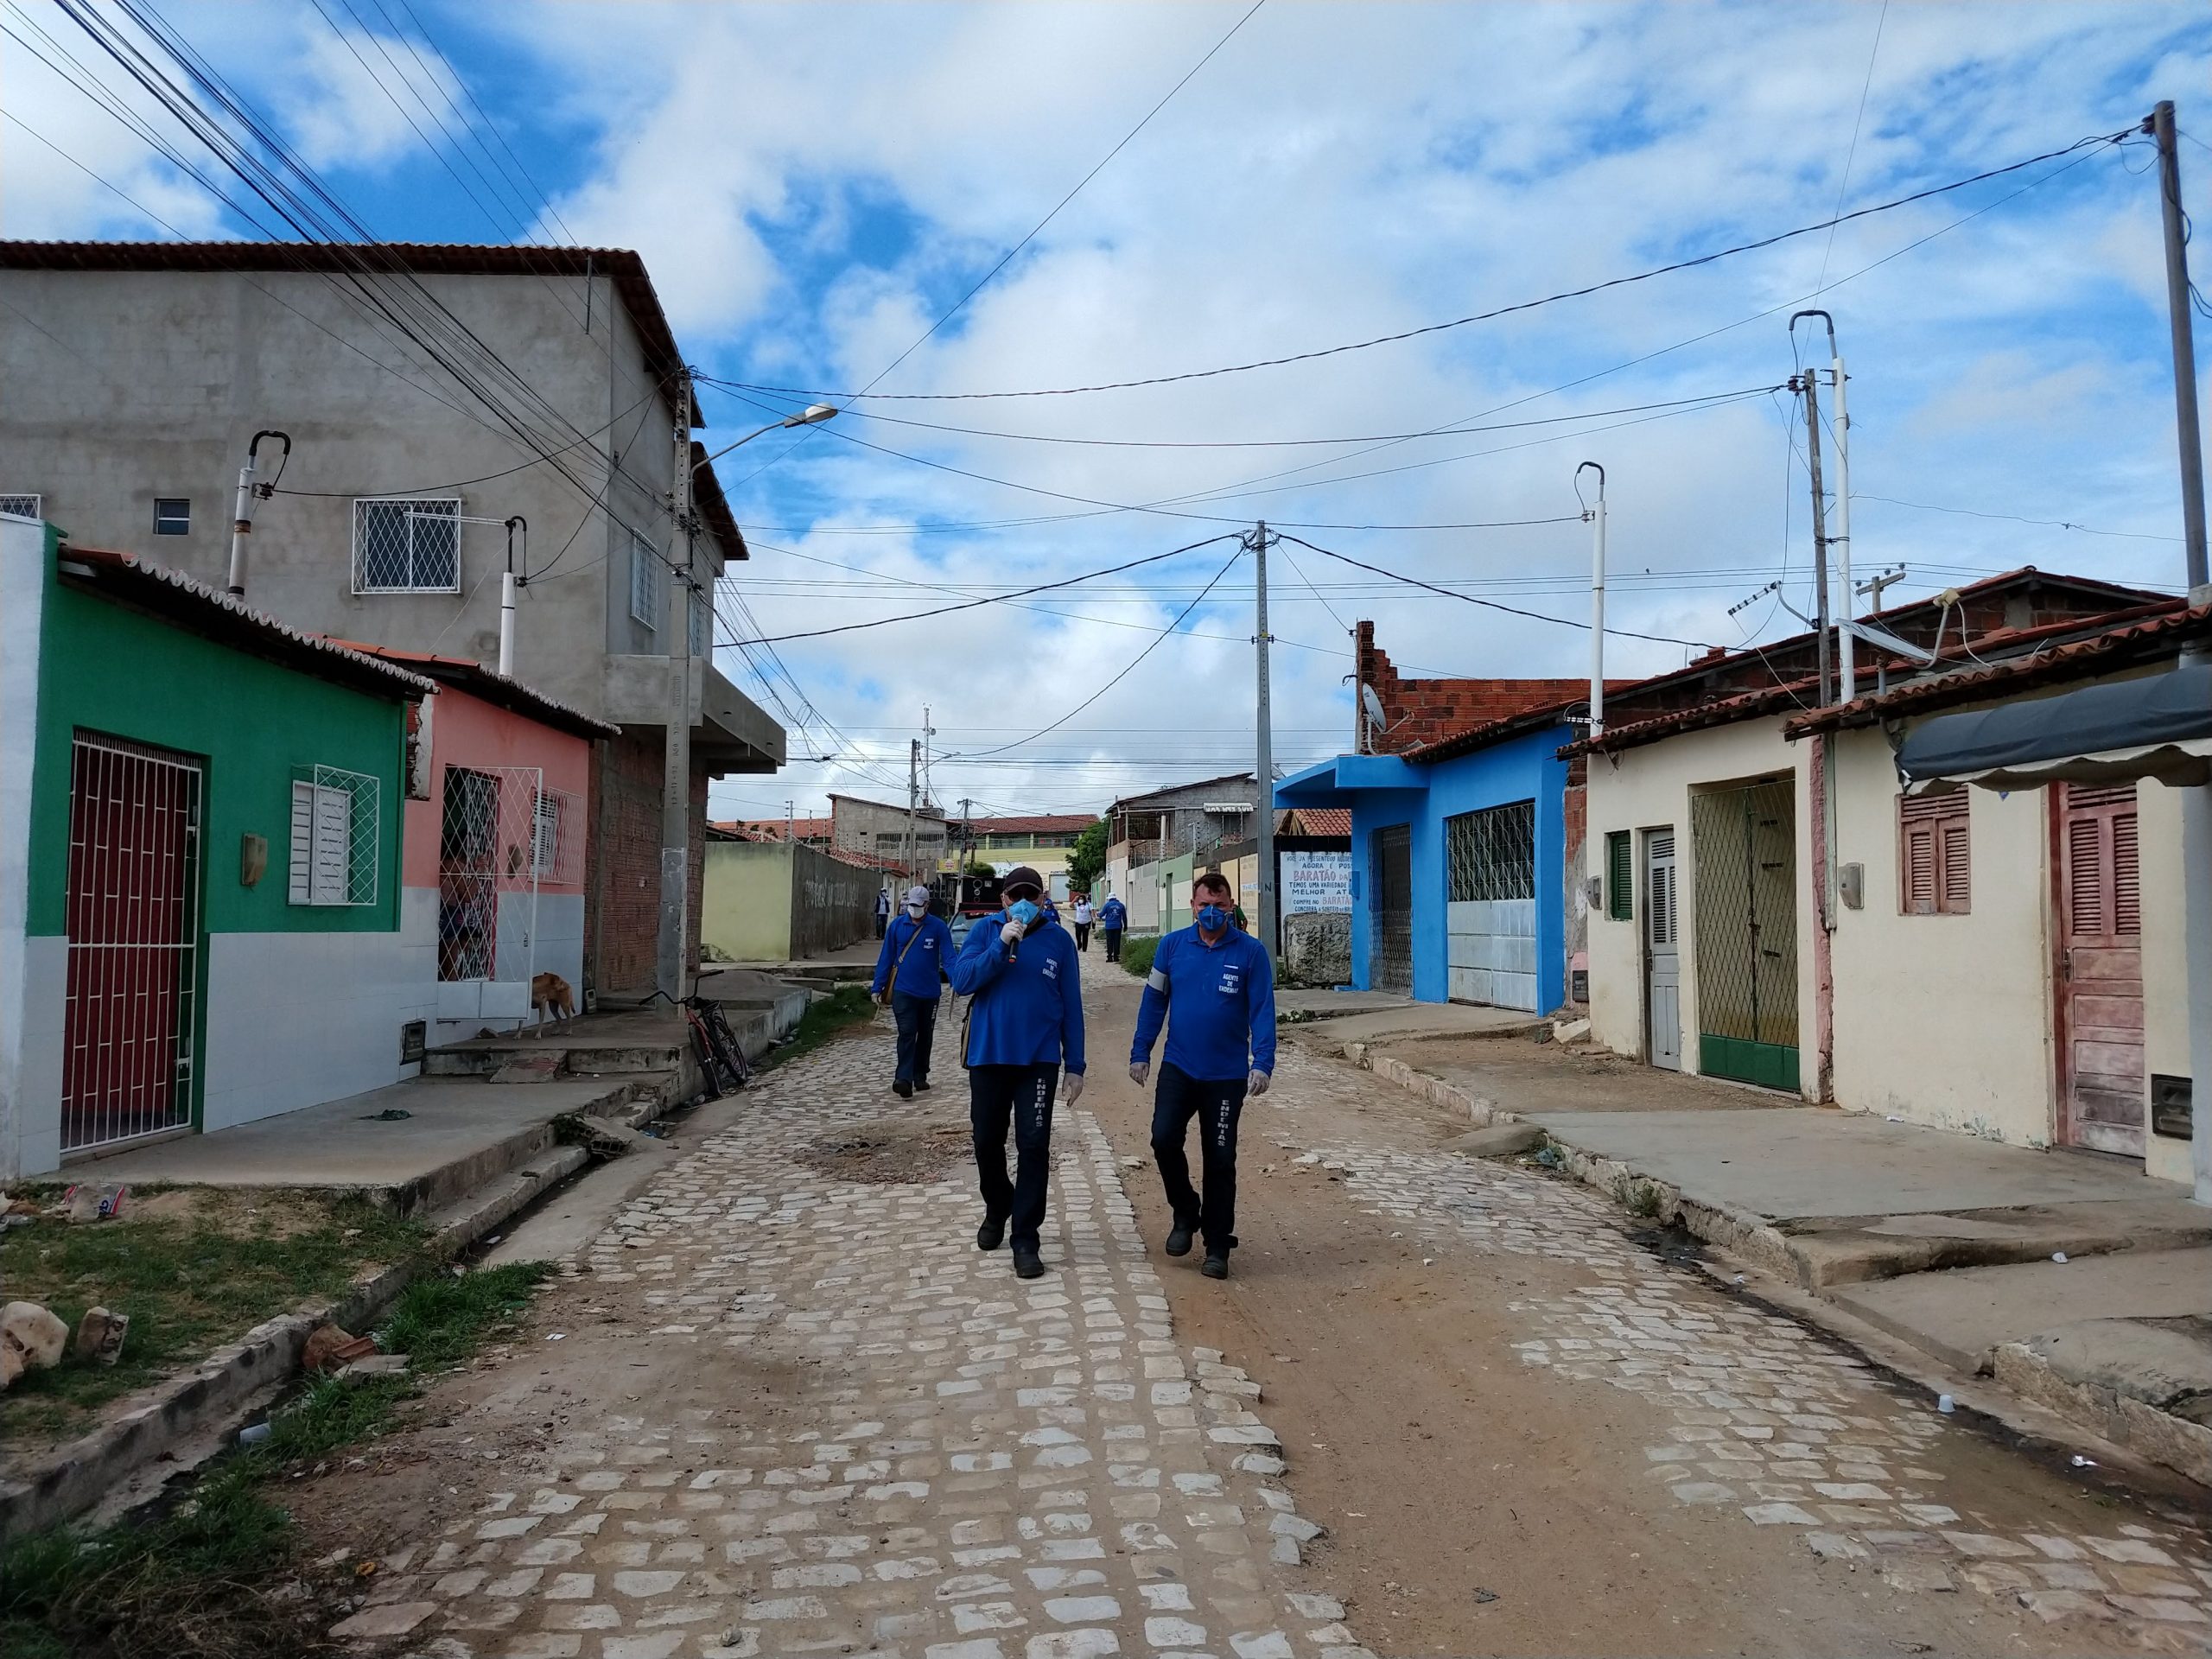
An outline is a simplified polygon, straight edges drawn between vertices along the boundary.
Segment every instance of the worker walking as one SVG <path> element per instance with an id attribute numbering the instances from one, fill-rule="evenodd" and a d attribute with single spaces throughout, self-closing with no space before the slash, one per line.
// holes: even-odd
<path id="1" fill-rule="evenodd" d="M 874 920 L 875 938 L 880 940 L 885 938 L 893 907 L 890 887 L 887 885 L 880 888 L 875 900 Z"/>
<path id="2" fill-rule="evenodd" d="M 1149 1077 L 1153 1048 L 1165 1024 L 1168 1036 L 1156 1091 L 1151 1142 L 1173 1219 L 1164 1249 L 1171 1256 L 1188 1254 L 1194 1233 L 1203 1234 L 1206 1249 L 1201 1271 L 1210 1278 L 1226 1278 L 1234 1236 L 1237 1128 L 1243 1102 L 1268 1090 L 1275 1059 L 1275 1020 L 1272 965 L 1263 944 L 1230 923 L 1232 893 L 1227 877 L 1211 872 L 1195 878 L 1191 899 L 1194 925 L 1160 937 L 1141 1001 L 1130 1058 L 1130 1077 L 1141 1086 Z M 1203 1195 L 1192 1190 L 1184 1140 L 1193 1115 L 1200 1125 Z"/>
<path id="3" fill-rule="evenodd" d="M 951 974 L 954 993 L 971 998 L 963 1039 L 971 1092 L 971 1130 L 985 1214 L 976 1237 L 979 1250 L 995 1250 L 1009 1233 L 1014 1272 L 1024 1280 L 1041 1276 L 1040 1235 L 1047 1205 L 1052 1104 L 1065 1068 L 1065 1101 L 1072 1107 L 1083 1090 L 1085 1058 L 1077 957 L 1067 932 L 1047 923 L 1041 904 L 1044 883 L 1034 868 L 1018 867 L 1001 884 L 1007 907 L 997 915 L 976 918 Z M 1005 1148 L 1010 1127 L 1017 1155 L 1014 1178 L 1007 1179 Z"/>
<path id="4" fill-rule="evenodd" d="M 870 991 L 878 1002 L 893 1011 L 898 1033 L 893 1091 L 904 1099 L 928 1088 L 935 1025 L 941 1001 L 941 981 L 949 976 L 955 948 L 946 920 L 931 913 L 929 888 L 918 883 L 908 889 L 904 913 L 888 925 Z"/>
<path id="5" fill-rule="evenodd" d="M 1090 937 L 1094 921 L 1094 912 L 1087 893 L 1075 894 L 1072 900 L 1072 919 L 1076 941 L 1078 951 L 1088 953 Z"/>
<path id="6" fill-rule="evenodd" d="M 1127 916 L 1126 907 L 1119 897 L 1110 895 L 1097 912 L 1096 925 L 1099 930 L 1105 956 L 1109 961 L 1118 963 Z"/>

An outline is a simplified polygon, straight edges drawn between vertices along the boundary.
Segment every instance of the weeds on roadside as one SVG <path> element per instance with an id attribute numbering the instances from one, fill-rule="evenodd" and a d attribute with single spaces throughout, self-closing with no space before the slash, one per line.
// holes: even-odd
<path id="1" fill-rule="evenodd" d="M 460 1363 L 521 1313 L 547 1269 L 543 1263 L 513 1263 L 461 1276 L 425 1276 L 404 1292 L 378 1336 L 387 1351 L 409 1352 L 416 1370 L 408 1376 L 312 1379 L 271 1419 L 267 1440 L 221 1459 L 180 1499 L 98 1533 L 57 1528 L 0 1546 L 0 1652 L 16 1659 L 296 1659 L 339 1651 L 325 1633 L 331 1618 L 312 1592 L 289 1589 L 300 1575 L 299 1537 L 288 1513 L 263 1491 L 272 1478 L 387 1431 L 400 1405 L 418 1390 L 417 1376 Z"/>
<path id="2" fill-rule="evenodd" d="M 876 1007 L 866 985 L 849 982 L 839 986 L 827 996 L 811 1001 L 787 1044 L 771 1050 L 756 1066 L 756 1073 L 772 1070 L 815 1051 L 851 1027 L 871 1020 Z"/>
<path id="3" fill-rule="evenodd" d="M 1150 974 L 1159 942 L 1158 935 L 1134 936 L 1126 938 L 1121 952 L 1120 964 L 1126 972 L 1136 977 L 1146 978 Z"/>

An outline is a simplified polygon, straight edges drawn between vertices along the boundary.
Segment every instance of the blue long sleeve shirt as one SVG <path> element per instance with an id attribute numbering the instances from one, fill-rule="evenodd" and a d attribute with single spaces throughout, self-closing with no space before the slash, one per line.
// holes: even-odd
<path id="1" fill-rule="evenodd" d="M 890 924 L 881 946 L 870 994 L 880 995 L 888 980 L 894 990 L 935 1000 L 939 995 L 940 976 L 950 973 L 954 950 L 949 925 L 941 918 L 928 914 L 918 923 L 904 912 Z"/>
<path id="2" fill-rule="evenodd" d="M 976 918 L 951 973 L 954 992 L 974 998 L 969 1017 L 969 1065 L 1059 1065 L 1077 1075 L 1085 1071 L 1084 1022 L 1078 977 L 1078 957 L 1071 937 L 1059 926 L 1040 922 L 1021 938 L 1010 955 L 1001 933 L 1010 918 L 1003 913 Z"/>
<path id="3" fill-rule="evenodd" d="M 1119 932 L 1124 931 L 1127 912 L 1118 898 L 1109 898 L 1099 911 L 1097 918 L 1100 930 L 1108 932 Z"/>
<path id="4" fill-rule="evenodd" d="M 1130 1063 L 1148 1062 L 1164 1022 L 1167 1030 L 1165 1060 L 1196 1080 L 1221 1082 L 1245 1077 L 1250 1070 L 1272 1073 L 1275 1065 L 1276 1037 L 1272 964 L 1264 946 L 1250 935 L 1231 926 L 1215 944 L 1207 944 L 1194 925 L 1160 938 L 1140 1007 Z"/>

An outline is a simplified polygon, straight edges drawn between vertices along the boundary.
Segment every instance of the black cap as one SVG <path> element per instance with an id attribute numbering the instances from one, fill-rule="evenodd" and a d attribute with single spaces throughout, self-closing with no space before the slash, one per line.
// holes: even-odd
<path id="1" fill-rule="evenodd" d="M 1020 866 L 1013 869 L 1001 879 L 1001 893 L 1011 899 L 1018 889 L 1026 887 L 1041 897 L 1045 888 L 1044 881 L 1036 870 L 1031 867 Z"/>

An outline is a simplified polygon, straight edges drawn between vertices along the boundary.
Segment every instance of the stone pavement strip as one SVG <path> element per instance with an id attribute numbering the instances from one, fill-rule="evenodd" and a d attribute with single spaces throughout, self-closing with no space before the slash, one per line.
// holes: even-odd
<path id="1" fill-rule="evenodd" d="M 1902 1398 L 1864 1361 L 1821 1343 L 1790 1319 L 1731 1298 L 1635 1243 L 1616 1206 L 1580 1187 L 1504 1163 L 1372 1145 L 1309 1148 L 1296 1156 L 1339 1175 L 1352 1200 L 1414 1230 L 1431 1245 L 1446 1237 L 1478 1251 L 1536 1255 L 1579 1266 L 1586 1280 L 1570 1294 L 1512 1304 L 1529 1324 L 1514 1348 L 1524 1363 L 1636 1393 L 1658 1408 L 1665 1438 L 1644 1450 L 1648 1472 L 1683 1504 L 1733 1507 L 1751 1526 L 1798 1529 L 1814 1556 L 1862 1562 L 1898 1589 L 1943 1592 L 1967 1586 L 2024 1607 L 2046 1619 L 2124 1620 L 2155 1646 L 2195 1645 L 2212 1625 L 2212 1550 L 2201 1533 L 2179 1526 L 2116 1522 L 2106 1535 L 2008 1529 L 1974 1511 L 1972 1497 L 1943 1491 L 1928 1448 L 1956 1428 L 1924 1404 Z M 1287 1050 L 1272 1099 L 1287 1109 L 1332 1091 L 1351 1098 L 1384 1086 L 1349 1069 Z M 1247 1118 L 1248 1141 L 1262 1125 Z"/>
<path id="2" fill-rule="evenodd" d="M 1260 1389 L 1215 1352 L 1180 1349 L 1104 1137 L 1088 1112 L 1060 1110 L 1045 1279 L 1016 1281 L 1007 1254 L 974 1249 L 978 1208 L 966 1159 L 926 1184 L 840 1181 L 799 1160 L 810 1147 L 908 1109 L 887 1096 L 888 1042 L 872 1032 L 778 1071 L 747 1096 L 747 1116 L 677 1162 L 562 1271 L 605 1299 L 645 1309 L 634 1343 L 678 1345 L 700 1375 L 727 1353 L 798 1379 L 773 1414 L 732 1404 L 626 1416 L 604 1389 L 574 1410 L 540 1469 L 524 1466 L 472 1516 L 390 1557 L 370 1601 L 333 1633 L 365 1642 L 404 1637 L 435 1659 L 751 1659 L 751 1656 L 859 1651 L 922 1659 L 1097 1659 L 1112 1655 L 1364 1659 L 1334 1601 L 1292 1591 L 1287 1570 L 1320 1528 L 1294 1511 L 1277 1438 L 1251 1410 Z M 966 1112 L 957 1071 L 932 1099 Z"/>

